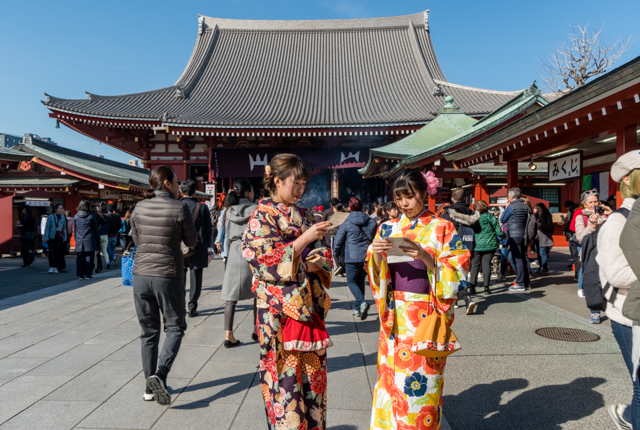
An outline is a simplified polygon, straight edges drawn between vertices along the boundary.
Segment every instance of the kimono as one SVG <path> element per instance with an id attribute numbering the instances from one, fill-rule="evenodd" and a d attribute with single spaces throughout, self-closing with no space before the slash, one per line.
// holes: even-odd
<path id="1" fill-rule="evenodd" d="M 394 262 L 384 254 L 379 267 L 374 264 L 371 246 L 367 254 L 369 280 L 376 303 L 381 323 L 379 339 L 378 370 L 378 380 L 375 387 L 370 428 L 374 430 L 387 429 L 421 430 L 441 428 L 443 376 L 446 358 L 430 358 L 417 355 L 411 352 L 415 332 L 420 322 L 437 307 L 447 315 L 447 322 L 450 326 L 454 318 L 452 306 L 456 299 L 459 286 L 466 278 L 469 268 L 470 252 L 465 248 L 452 223 L 436 216 L 426 209 L 414 222 L 406 216 L 382 223 L 375 238 L 406 237 L 418 243 L 435 259 L 435 271 L 428 270 L 428 289 L 436 285 L 436 303 L 433 303 L 432 295 L 395 290 L 403 287 L 393 285 L 390 265 Z M 401 257 L 410 261 L 412 257 Z"/>
<path id="2" fill-rule="evenodd" d="M 311 321 L 315 313 L 324 320 L 331 304 L 330 298 L 325 290 L 330 287 L 332 271 L 332 258 L 331 251 L 322 240 L 310 243 L 301 255 L 293 259 L 293 241 L 309 228 L 315 221 L 314 217 L 304 209 L 275 202 L 269 198 L 264 198 L 251 216 L 242 240 L 243 257 L 250 263 L 255 281 L 251 288 L 257 298 L 257 319 L 258 333 L 261 350 L 259 367 L 262 392 L 265 402 L 268 425 L 270 430 L 299 430 L 324 429 L 326 424 L 327 380 L 326 349 L 312 352 L 288 351 L 284 349 L 282 330 L 288 318 L 304 322 Z M 302 260 L 316 264 L 321 268 L 321 272 L 305 273 L 300 264 Z"/>

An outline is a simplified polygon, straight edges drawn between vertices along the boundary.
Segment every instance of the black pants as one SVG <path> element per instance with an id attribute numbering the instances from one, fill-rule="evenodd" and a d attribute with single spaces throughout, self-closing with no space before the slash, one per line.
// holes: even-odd
<path id="1" fill-rule="evenodd" d="M 572 257 L 575 270 L 574 277 L 578 278 L 578 274 L 580 270 L 581 265 L 580 258 L 577 247 L 579 246 L 570 240 L 575 234 L 573 233 L 569 234 L 565 232 L 565 236 L 566 236 L 569 243 L 570 252 Z"/>
<path id="2" fill-rule="evenodd" d="M 122 236 L 124 240 L 125 243 L 123 247 L 123 251 L 130 251 L 133 245 L 133 241 L 132 237 L 127 234 L 123 236 Z"/>
<path id="3" fill-rule="evenodd" d="M 146 378 L 156 373 L 158 367 L 163 366 L 170 369 L 177 356 L 187 326 L 185 304 L 185 284 L 184 279 L 135 275 L 133 279 L 133 290 L 136 312 L 142 331 L 141 338 L 141 348 L 143 369 Z M 164 331 L 166 336 L 158 359 L 159 344 L 161 324 L 164 318 Z"/>
<path id="4" fill-rule="evenodd" d="M 516 267 L 515 266 L 516 278 L 516 283 L 527 287 L 530 283 L 529 264 L 527 252 L 528 252 L 527 248 L 524 244 L 524 238 L 510 238 L 508 239 L 509 249 L 513 257 Z"/>
<path id="5" fill-rule="evenodd" d="M 480 267 L 483 274 L 483 283 L 485 288 L 489 287 L 491 275 L 491 262 L 496 250 L 491 251 L 474 251 L 471 263 L 471 271 L 468 283 L 470 287 L 475 288 Z"/>
<path id="6" fill-rule="evenodd" d="M 235 314 L 235 309 L 238 301 L 226 301 L 225 305 L 224 318 L 224 331 L 233 331 L 234 318 Z M 257 301 L 254 297 L 253 306 L 253 322 L 255 327 L 257 315 Z"/>
<path id="7" fill-rule="evenodd" d="M 20 239 L 21 246 L 20 250 L 24 265 L 29 265 L 33 263 L 35 259 L 31 252 L 31 248 L 33 244 L 33 239 Z"/>
<path id="8" fill-rule="evenodd" d="M 197 302 L 201 294 L 202 285 L 203 279 L 203 268 L 192 269 L 194 268 L 185 268 L 185 280 L 187 272 L 189 273 L 190 286 L 189 291 L 190 291 L 189 295 L 188 310 L 191 311 L 197 311 Z"/>
<path id="9" fill-rule="evenodd" d="M 91 277 L 93 272 L 95 255 L 95 251 L 89 251 L 87 252 L 77 252 L 76 263 L 76 271 L 77 277 Z"/>
<path id="10" fill-rule="evenodd" d="M 66 269 L 65 254 L 66 245 L 61 238 L 57 237 L 48 241 L 49 251 L 49 267 L 54 267 L 60 270 Z"/>

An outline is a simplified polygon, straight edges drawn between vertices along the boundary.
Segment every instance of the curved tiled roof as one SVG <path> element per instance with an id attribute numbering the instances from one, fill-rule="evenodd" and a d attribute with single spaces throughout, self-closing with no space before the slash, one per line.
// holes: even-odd
<path id="1" fill-rule="evenodd" d="M 154 91 L 110 97 L 87 94 L 88 99 L 68 100 L 47 96 L 46 106 L 54 110 L 108 118 L 151 120 L 161 121 L 165 124 L 211 127 L 313 127 L 419 124 L 436 117 L 446 95 L 452 95 L 468 115 L 485 115 L 510 99 L 516 93 L 482 90 L 448 83 L 438 63 L 428 29 L 428 12 L 410 15 L 382 18 L 316 21 L 254 21 L 200 17 L 198 38 L 188 65 L 175 85 Z"/>

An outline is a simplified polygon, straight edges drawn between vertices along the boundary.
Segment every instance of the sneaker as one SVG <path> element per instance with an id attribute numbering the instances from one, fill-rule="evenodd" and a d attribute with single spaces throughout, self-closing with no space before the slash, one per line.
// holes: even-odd
<path id="1" fill-rule="evenodd" d="M 83 280 L 86 279 L 82 276 L 83 277 L 78 277 L 79 280 Z"/>
<path id="2" fill-rule="evenodd" d="M 467 303 L 466 310 L 466 315 L 470 315 L 475 313 L 476 305 L 473 301 L 469 301 L 469 303 Z"/>
<path id="3" fill-rule="evenodd" d="M 49 273 L 53 273 L 55 274 L 59 273 L 57 268 L 53 267 L 52 269 L 51 267 L 51 272 Z"/>
<path id="4" fill-rule="evenodd" d="M 600 324 L 600 314 L 598 313 L 592 313 L 590 319 L 590 323 L 593 324 Z"/>
<path id="5" fill-rule="evenodd" d="M 128 251 L 124 251 L 123 256 L 129 256 L 130 254 L 130 252 Z"/>
<path id="6" fill-rule="evenodd" d="M 509 291 L 512 292 L 520 292 L 525 291 L 525 287 L 522 285 L 520 284 L 514 283 L 509 287 Z"/>
<path id="7" fill-rule="evenodd" d="M 360 316 L 361 320 L 365 320 L 367 317 L 370 306 L 367 302 L 363 302 L 360 307 Z"/>
<path id="8" fill-rule="evenodd" d="M 198 316 L 198 312 L 195 310 L 190 310 L 188 313 L 188 317 L 191 318 L 196 318 L 194 317 Z"/>
<path id="9" fill-rule="evenodd" d="M 93 276 L 85 276 L 84 279 L 87 280 L 93 279 Z"/>
<path id="10" fill-rule="evenodd" d="M 462 306 L 458 303 L 457 299 L 455 303 L 454 301 L 454 309 L 457 309 L 461 307 Z"/>
<path id="11" fill-rule="evenodd" d="M 607 410 L 611 418 L 616 426 L 618 430 L 632 430 L 632 426 L 631 423 L 627 422 L 623 417 L 624 412 L 627 406 L 619 404 L 615 404 L 607 406 Z"/>
<path id="12" fill-rule="evenodd" d="M 529 290 L 531 289 L 531 285 L 529 284 L 525 284 L 525 290 Z"/>
<path id="13" fill-rule="evenodd" d="M 352 309 L 352 315 L 355 317 L 361 318 L 361 313 L 359 309 Z"/>
<path id="14" fill-rule="evenodd" d="M 171 396 L 167 389 L 164 381 L 160 377 L 153 375 L 146 379 L 146 389 L 151 392 L 154 396 L 156 401 L 160 404 L 165 405 L 169 405 L 171 401 Z"/>
<path id="15" fill-rule="evenodd" d="M 105 269 L 109 269 L 110 268 L 110 264 L 108 262 L 105 267 Z"/>
<path id="16" fill-rule="evenodd" d="M 577 293 L 579 297 L 584 298 L 585 298 L 584 290 L 583 289 L 579 289 Z"/>
<path id="17" fill-rule="evenodd" d="M 51 266 L 48 270 L 48 273 L 54 273 L 53 270 L 53 269 Z"/>
<path id="18" fill-rule="evenodd" d="M 500 274 L 498 278 L 499 281 L 505 281 L 506 279 L 506 275 L 504 274 Z"/>
<path id="19" fill-rule="evenodd" d="M 343 271 L 343 270 L 342 266 L 339 266 L 339 267 L 335 269 L 334 274 L 336 276 L 340 275 Z"/>
<path id="20" fill-rule="evenodd" d="M 113 261 L 110 263 L 114 266 L 115 266 L 117 262 L 118 258 L 119 257 L 115 256 Z"/>
<path id="21" fill-rule="evenodd" d="M 155 396 L 152 391 L 148 388 L 146 388 L 144 393 L 143 396 L 143 400 L 146 401 L 153 401 L 155 400 Z"/>

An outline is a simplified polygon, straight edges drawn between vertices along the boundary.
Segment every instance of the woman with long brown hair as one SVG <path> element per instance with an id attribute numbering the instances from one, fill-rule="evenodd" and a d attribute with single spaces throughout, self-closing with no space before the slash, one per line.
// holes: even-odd
<path id="1" fill-rule="evenodd" d="M 138 203 L 131 217 L 132 235 L 136 248 L 133 272 L 133 292 L 136 311 L 142 331 L 141 337 L 143 370 L 146 380 L 146 388 L 143 398 L 146 402 L 154 400 L 163 405 L 170 405 L 171 398 L 166 385 L 167 376 L 177 355 L 187 326 L 186 318 L 184 257 L 181 248 L 181 242 L 190 248 L 195 247 L 198 239 L 190 211 L 184 202 L 179 201 L 179 181 L 171 166 L 164 165 L 153 169 L 149 177 L 149 183 L 151 190 L 145 193 L 145 200 Z M 163 320 L 164 324 L 165 339 L 158 358 L 160 333 Z"/>
<path id="2" fill-rule="evenodd" d="M 327 337 L 315 342 L 305 342 L 287 337 L 285 327 L 299 327 L 306 324 L 315 327 L 322 325 L 330 306 L 330 300 L 325 290 L 331 285 L 331 252 L 323 239 L 331 225 L 330 221 L 316 223 L 312 213 L 296 205 L 303 194 L 309 174 L 303 162 L 294 154 L 280 154 L 273 157 L 265 171 L 264 184 L 272 197 L 262 199 L 250 219 L 244 234 L 242 249 L 244 258 L 250 263 L 255 280 L 253 290 L 257 297 L 257 321 L 260 346 L 260 372 L 261 390 L 265 400 L 268 428 L 324 429 L 326 425 L 327 381 L 326 347 L 331 345 Z"/>

